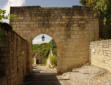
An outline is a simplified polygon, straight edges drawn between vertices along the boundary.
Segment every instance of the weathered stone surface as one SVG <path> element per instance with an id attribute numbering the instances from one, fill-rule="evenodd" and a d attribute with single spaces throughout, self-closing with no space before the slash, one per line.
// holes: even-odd
<path id="1" fill-rule="evenodd" d="M 100 40 L 102 41 L 97 41 L 91 42 L 90 47 L 91 52 L 90 50 L 91 53 L 91 64 L 95 65 L 108 70 L 111 72 L 111 40 Z"/>
<path id="2" fill-rule="evenodd" d="M 12 27 L 7 24 L 1 24 L 0 22 L 0 33 L 2 33 L 2 36 L 0 36 L 1 41 L 0 42 L 0 85 L 20 85 L 21 81 L 22 83 L 23 77 L 27 74 L 26 70 L 27 68 L 26 66 L 28 61 L 27 60 L 27 41 L 22 38 L 16 33 L 10 29 Z"/>
<path id="3" fill-rule="evenodd" d="M 99 35 L 99 23 L 97 18 L 93 17 L 93 12 L 91 9 L 91 8 L 79 6 L 68 7 L 64 8 L 43 8 L 36 6 L 27 6 L 25 7 L 11 7 L 11 14 L 13 14 L 16 16 L 10 23 L 13 27 L 15 31 L 25 39 L 28 41 L 29 49 L 28 53 L 29 53 L 28 59 L 30 60 L 29 65 L 30 63 L 30 69 L 32 68 L 31 65 L 32 57 L 31 59 L 32 53 L 32 49 L 31 51 L 32 45 L 32 41 L 34 37 L 40 34 L 47 34 L 54 38 L 55 42 L 56 40 L 58 54 L 57 59 L 57 69 L 59 73 L 72 69 L 73 67 L 77 67 L 87 62 L 89 62 L 89 43 L 90 41 L 98 39 Z"/>

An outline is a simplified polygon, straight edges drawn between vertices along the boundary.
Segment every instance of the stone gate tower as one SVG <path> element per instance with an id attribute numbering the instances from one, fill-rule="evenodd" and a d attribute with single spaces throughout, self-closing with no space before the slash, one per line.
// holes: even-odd
<path id="1" fill-rule="evenodd" d="M 89 62 L 90 58 L 89 53 L 89 42 L 94 40 L 98 39 L 99 35 L 99 24 L 98 19 L 93 16 L 93 12 L 91 8 L 86 7 L 82 6 L 78 6 L 59 8 L 55 7 L 49 8 L 44 8 L 37 6 L 28 6 L 24 7 L 11 7 L 11 14 L 15 15 L 14 19 L 10 21 L 10 23 L 13 27 L 13 28 L 19 35 L 25 39 L 26 39 L 29 44 L 28 50 L 29 50 L 27 58 L 29 61 L 27 65 L 31 72 L 32 65 L 31 61 L 32 57 L 32 49 L 31 51 L 32 45 L 32 41 L 34 37 L 42 33 L 43 34 L 47 34 L 53 37 L 56 42 L 57 46 L 57 71 L 60 73 L 71 69 L 74 67 L 76 67 L 84 64 L 88 62 Z"/>

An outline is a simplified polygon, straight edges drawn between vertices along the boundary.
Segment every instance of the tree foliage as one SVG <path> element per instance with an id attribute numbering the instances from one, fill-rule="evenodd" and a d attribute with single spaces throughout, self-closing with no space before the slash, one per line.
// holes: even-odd
<path id="1" fill-rule="evenodd" d="M 53 39 L 48 43 L 50 44 L 50 48 L 52 48 L 53 55 L 57 56 L 57 48 L 56 43 Z"/>
<path id="2" fill-rule="evenodd" d="M 54 40 L 53 39 L 48 43 L 38 44 L 34 44 L 32 48 L 33 53 L 41 53 L 44 57 L 48 57 L 50 50 L 51 48 L 53 53 L 56 57 L 57 52 L 56 49 L 56 44 Z"/>
<path id="3" fill-rule="evenodd" d="M 4 15 L 6 14 L 6 10 L 1 10 L 0 8 L 0 22 L 4 21 L 2 20 L 4 19 L 8 19 L 9 17 L 9 15 Z"/>
<path id="4" fill-rule="evenodd" d="M 15 18 L 13 17 L 17 17 L 15 15 L 11 14 L 6 15 L 6 10 L 1 10 L 0 8 L 0 22 L 3 22 L 3 20 L 9 20 L 7 19 L 13 20 Z"/>
<path id="5" fill-rule="evenodd" d="M 50 51 L 50 47 L 48 43 L 46 43 L 42 44 L 38 45 L 40 44 L 34 44 L 33 47 L 33 52 L 35 53 L 39 53 L 43 55 L 44 57 L 48 57 L 49 51 Z"/>
<path id="6" fill-rule="evenodd" d="M 82 5 L 86 5 L 86 0 L 80 0 L 80 2 Z"/>
<path id="7" fill-rule="evenodd" d="M 81 4 L 89 6 L 91 6 L 94 10 L 96 14 L 96 16 L 97 16 L 101 19 L 103 20 L 104 24 L 108 24 L 111 25 L 111 0 L 80 0 Z"/>

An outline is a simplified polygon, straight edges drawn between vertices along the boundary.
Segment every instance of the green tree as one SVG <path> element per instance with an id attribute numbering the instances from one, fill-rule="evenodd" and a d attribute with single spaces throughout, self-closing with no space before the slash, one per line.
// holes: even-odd
<path id="1" fill-rule="evenodd" d="M 50 44 L 50 48 L 52 48 L 52 51 L 55 56 L 57 56 L 57 48 L 56 43 L 53 38 L 49 43 Z"/>
<path id="2" fill-rule="evenodd" d="M 15 15 L 11 14 L 6 15 L 6 10 L 1 10 L 0 8 L 0 22 L 3 22 L 4 18 L 6 21 L 8 19 L 13 20 L 14 17 L 17 17 Z"/>
<path id="3" fill-rule="evenodd" d="M 44 63 L 45 64 L 48 57 L 51 49 L 52 49 L 53 55 L 55 56 L 50 56 L 51 61 L 52 65 L 56 66 L 57 63 L 56 63 L 57 49 L 55 41 L 53 39 L 48 43 L 38 44 L 34 44 L 32 45 L 32 49 L 33 53 L 39 53 L 43 55 L 44 57 L 44 61 L 43 59 Z"/>
<path id="4" fill-rule="evenodd" d="M 86 5 L 86 0 L 80 0 L 80 2 L 82 5 Z"/>
<path id="5" fill-rule="evenodd" d="M 6 10 L 1 10 L 0 8 L 0 22 L 3 22 L 3 19 L 8 19 L 9 17 L 9 15 L 4 15 L 6 14 Z"/>
<path id="6" fill-rule="evenodd" d="M 80 3 L 84 5 L 91 6 L 95 12 L 95 15 L 101 19 L 103 20 L 104 24 L 108 24 L 111 25 L 111 0 L 80 0 Z"/>
<path id="7" fill-rule="evenodd" d="M 7 12 L 5 10 L 1 10 L 0 8 L 0 22 L 2 22 L 2 20 L 6 18 L 5 13 Z M 3 40 L 3 33 L 1 29 L 1 24 L 0 26 L 0 40 Z"/>
<path id="8" fill-rule="evenodd" d="M 48 57 L 50 51 L 50 47 L 49 43 L 45 43 L 41 44 L 40 45 L 38 44 L 34 44 L 32 48 L 33 53 L 41 53 L 44 57 Z"/>

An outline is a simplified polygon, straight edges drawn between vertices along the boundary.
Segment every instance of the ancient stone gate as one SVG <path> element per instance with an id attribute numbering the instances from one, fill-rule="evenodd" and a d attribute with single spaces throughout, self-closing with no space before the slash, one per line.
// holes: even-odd
<path id="1" fill-rule="evenodd" d="M 38 6 L 27 6 L 25 7 L 11 7 L 11 14 L 14 14 L 15 16 L 13 20 L 11 20 L 10 24 L 12 25 L 14 30 L 25 39 L 28 41 L 29 45 L 28 44 L 29 50 L 28 54 L 29 53 L 27 57 L 29 61 L 28 66 L 31 72 L 32 66 L 32 62 L 31 64 L 32 58 L 32 39 L 36 36 L 42 33 L 43 34 L 47 34 L 53 37 L 56 42 L 57 46 L 57 71 L 61 73 L 68 70 L 73 69 L 71 68 L 76 67 L 84 64 L 90 61 L 89 52 L 89 42 L 94 40 L 98 39 L 99 35 L 99 23 L 97 18 L 93 17 L 93 13 L 91 9 L 91 8 L 81 6 L 77 6 L 62 8 L 53 8 L 55 7 L 49 8 L 42 8 Z"/>

